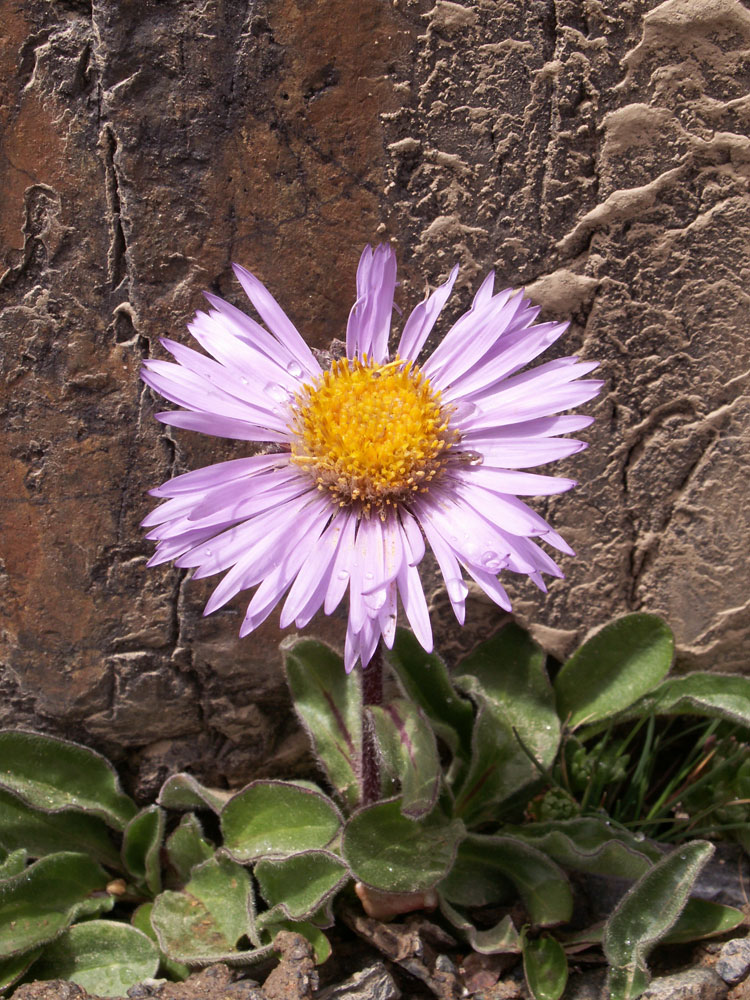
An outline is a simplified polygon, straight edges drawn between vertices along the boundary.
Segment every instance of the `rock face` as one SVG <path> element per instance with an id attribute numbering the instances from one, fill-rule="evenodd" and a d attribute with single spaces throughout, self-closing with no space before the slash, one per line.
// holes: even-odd
<path id="1" fill-rule="evenodd" d="M 233 444 L 166 429 L 151 418 L 161 404 L 137 381 L 141 359 L 161 355 L 158 336 L 188 337 L 183 328 L 208 288 L 242 304 L 229 264 L 239 260 L 265 280 L 315 347 L 325 347 L 345 327 L 359 251 L 368 240 L 393 239 L 404 276 L 400 302 L 410 307 L 458 261 L 463 265 L 453 312 L 465 308 L 479 277 L 495 266 L 500 283 L 526 286 L 548 317 L 574 320 L 560 351 L 600 358 L 608 389 L 596 406 L 591 449 L 565 467 L 582 485 L 575 493 L 537 503 L 579 552 L 546 598 L 511 579 L 516 609 L 559 654 L 614 614 L 642 608 L 663 613 L 675 629 L 683 663 L 706 669 L 746 669 L 743 633 L 750 624 L 747 503 L 749 226 L 750 11 L 736 0 L 589 0 L 351 3 L 347 0 L 27 0 L 0 0 L 0 318 L 2 397 L 0 722 L 70 735 L 130 763 L 135 788 L 147 795 L 169 771 L 189 766 L 207 781 L 238 783 L 288 767 L 305 747 L 286 708 L 275 618 L 244 643 L 236 640 L 242 601 L 206 620 L 199 615 L 211 587 L 171 568 L 145 569 L 150 550 L 137 525 L 152 506 L 146 491 L 177 472 L 241 453 Z M 476 600 L 465 643 L 500 619 Z M 343 618 L 314 622 L 316 633 L 337 644 Z"/>

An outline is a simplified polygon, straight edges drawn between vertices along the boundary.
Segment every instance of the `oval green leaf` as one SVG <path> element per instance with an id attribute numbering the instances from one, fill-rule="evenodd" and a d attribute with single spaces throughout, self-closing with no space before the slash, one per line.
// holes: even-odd
<path id="1" fill-rule="evenodd" d="M 447 873 L 453 862 L 458 845 L 466 830 L 460 821 L 450 821 L 434 813 L 422 820 L 411 820 L 401 813 L 399 800 L 391 800 L 363 808 L 351 817 L 344 830 L 341 853 L 357 879 L 373 888 L 391 892 L 410 892 L 423 891 L 436 885 Z"/>
<path id="2" fill-rule="evenodd" d="M 564 991 L 568 976 L 568 966 L 566 954 L 560 943 L 550 935 L 544 935 L 534 940 L 528 940 L 523 936 L 523 957 L 524 971 L 529 989 L 535 1000 L 558 1000 Z"/>
<path id="3" fill-rule="evenodd" d="M 327 851 L 309 851 L 281 860 L 260 860 L 255 867 L 254 873 L 263 896 L 270 908 L 257 918 L 257 926 L 261 928 L 286 920 L 302 920 L 311 916 L 340 890 L 350 878 L 349 866 L 337 856 Z"/>
<path id="4" fill-rule="evenodd" d="M 677 848 L 658 862 L 635 883 L 616 907 L 605 926 L 603 942 L 604 951 L 610 965 L 608 984 L 611 1000 L 635 1000 L 647 986 L 650 978 L 646 962 L 647 953 L 674 927 L 687 903 L 691 889 L 702 869 L 714 851 L 713 846 L 706 842 L 696 841 Z"/>
<path id="5" fill-rule="evenodd" d="M 658 685 L 670 669 L 674 653 L 674 640 L 670 628 L 655 614 L 635 613 L 611 622 L 583 644 L 561 669 L 554 682 L 558 715 L 572 727 L 599 721 L 625 709 Z"/>
<path id="6" fill-rule="evenodd" d="M 135 803 L 122 791 L 115 771 L 105 758 L 83 746 L 58 738 L 22 731 L 1 731 L 0 736 L 0 786 L 15 794 L 36 809 L 50 813 L 66 810 L 75 810 L 98 816 L 114 829 L 121 830 L 137 811 Z"/>
<path id="7" fill-rule="evenodd" d="M 723 718 L 750 730 L 750 678 L 733 675 L 694 673 L 681 677 L 669 678 L 623 713 L 623 718 L 638 717 L 652 714 L 665 715 L 687 714 Z"/>
<path id="8" fill-rule="evenodd" d="M 142 809 L 128 824 L 125 830 L 122 847 L 122 856 L 126 869 L 137 881 L 144 883 L 152 894 L 158 893 L 161 887 L 161 860 L 160 856 L 165 826 L 165 816 L 163 811 L 157 804 Z"/>
<path id="9" fill-rule="evenodd" d="M 308 850 L 322 849 L 328 846 L 340 830 L 343 818 L 334 803 L 322 793 L 287 782 L 266 780 L 253 782 L 230 799 L 221 812 L 221 823 L 225 849 L 238 861 L 247 862 L 266 857 L 282 857 Z"/>
<path id="10" fill-rule="evenodd" d="M 377 742 L 387 771 L 399 780 L 401 787 L 401 808 L 404 815 L 415 819 L 427 815 L 435 805 L 439 792 L 442 772 L 435 735 L 426 717 L 416 704 L 406 699 L 396 698 L 383 707 L 369 706 L 367 710 L 375 730 Z"/>
<path id="11" fill-rule="evenodd" d="M 127 924 L 105 920 L 94 920 L 72 926 L 47 947 L 34 969 L 34 977 L 41 979 L 60 979 L 72 981 L 94 995 L 105 997 L 121 997 L 132 987 L 143 980 L 155 976 L 159 966 L 159 953 L 155 944 L 142 932 Z"/>
<path id="12" fill-rule="evenodd" d="M 180 883 L 187 882 L 194 867 L 208 860 L 215 852 L 213 845 L 204 837 L 202 827 L 197 817 L 192 813 L 187 813 L 182 818 L 179 824 L 167 839 L 166 844 L 167 858 L 170 866 Z"/>
<path id="13" fill-rule="evenodd" d="M 281 645 L 289 685 L 295 709 L 310 738 L 316 755 L 323 766 L 332 786 L 349 806 L 356 806 L 360 797 L 358 766 L 362 743 L 362 700 L 360 675 L 350 676 L 346 674 L 342 658 L 328 646 L 315 639 L 285 639 Z"/>
<path id="14" fill-rule="evenodd" d="M 157 799 L 157 804 L 167 809 L 209 809 L 218 815 L 232 794 L 222 790 L 208 788 L 200 783 L 192 775 L 185 773 L 179 773 L 171 776 L 164 782 Z"/>

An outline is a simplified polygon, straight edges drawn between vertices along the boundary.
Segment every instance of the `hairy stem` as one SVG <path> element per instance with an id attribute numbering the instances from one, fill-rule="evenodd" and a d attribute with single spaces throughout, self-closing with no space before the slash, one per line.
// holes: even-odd
<path id="1" fill-rule="evenodd" d="M 367 668 L 363 669 L 362 682 L 362 749 L 361 772 L 362 804 L 367 805 L 376 802 L 380 796 L 380 771 L 377 748 L 374 732 L 366 713 L 366 706 L 371 705 L 380 705 L 382 701 L 382 686 L 383 665 L 381 644 L 379 643 Z"/>

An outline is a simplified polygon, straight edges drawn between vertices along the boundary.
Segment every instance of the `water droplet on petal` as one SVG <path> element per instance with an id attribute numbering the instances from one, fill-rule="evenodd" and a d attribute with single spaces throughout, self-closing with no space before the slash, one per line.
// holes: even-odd
<path id="1" fill-rule="evenodd" d="M 369 581 L 373 580 L 374 578 L 374 574 L 370 571 L 369 571 L 364 574 L 365 579 Z"/>
<path id="2" fill-rule="evenodd" d="M 240 380 L 242 384 L 247 385 L 249 385 L 249 380 L 244 376 L 240 376 Z"/>
<path id="3" fill-rule="evenodd" d="M 204 549 L 204 551 L 205 555 L 210 557 L 212 554 L 212 550 L 209 548 Z"/>
<path id="4" fill-rule="evenodd" d="M 300 377 L 302 374 L 302 370 L 299 364 L 293 361 L 286 366 L 287 372 L 291 375 L 296 378 Z"/>
<path id="5" fill-rule="evenodd" d="M 280 384 L 269 383 L 265 388 L 265 392 L 274 400 L 278 402 L 286 402 L 288 398 L 288 393 Z"/>
<path id="6" fill-rule="evenodd" d="M 471 466 L 478 466 L 483 464 L 484 456 L 478 452 L 469 450 L 460 453 L 460 459 L 462 462 Z"/>
<path id="7" fill-rule="evenodd" d="M 455 602 L 460 602 L 464 600 L 468 593 L 468 588 L 464 581 L 457 578 L 446 581 L 446 588 L 450 599 Z"/>
<path id="8" fill-rule="evenodd" d="M 481 562 L 486 570 L 493 573 L 499 572 L 502 567 L 502 561 L 496 552 L 492 551 L 485 551 L 482 555 Z"/>
<path id="9" fill-rule="evenodd" d="M 451 415 L 451 422 L 454 424 L 471 416 L 477 412 L 478 407 L 473 403 L 464 401 L 456 404 L 453 408 L 453 412 Z"/>
<path id="10" fill-rule="evenodd" d="M 349 579 L 349 572 L 343 569 L 338 571 L 337 577 L 339 580 L 344 581 Z"/>

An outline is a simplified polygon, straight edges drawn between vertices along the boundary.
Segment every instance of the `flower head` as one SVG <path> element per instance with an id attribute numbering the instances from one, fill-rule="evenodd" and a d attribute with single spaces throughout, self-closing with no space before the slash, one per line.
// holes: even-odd
<path id="1" fill-rule="evenodd" d="M 573 487 L 574 481 L 522 471 L 581 451 L 584 442 L 556 436 L 586 428 L 591 417 L 559 414 L 594 397 L 602 382 L 579 379 L 597 365 L 570 357 L 522 370 L 566 331 L 567 323 L 533 324 L 539 312 L 519 291 L 493 292 L 493 274 L 482 283 L 471 306 L 421 366 L 418 356 L 452 290 L 459 268 L 409 315 L 393 357 L 388 348 L 396 275 L 395 257 L 388 246 L 364 250 L 357 273 L 357 297 L 346 328 L 346 355 L 324 370 L 284 312 L 257 278 L 239 266 L 234 271 L 265 326 L 210 293 L 210 312 L 198 312 L 189 329 L 207 355 L 166 339 L 161 341 L 177 362 L 146 360 L 142 376 L 148 385 L 184 409 L 156 414 L 161 422 L 209 434 L 275 446 L 273 452 L 227 461 L 180 475 L 151 493 L 167 500 L 143 521 L 158 544 L 150 566 L 172 560 L 179 566 L 195 568 L 195 578 L 224 573 L 204 611 L 208 615 L 245 589 L 256 587 L 239 634 L 244 636 L 257 627 L 285 595 L 280 624 L 304 627 L 321 607 L 330 615 L 348 592 L 349 610 L 345 655 L 346 668 L 368 663 L 381 636 L 390 647 L 395 635 L 398 595 L 416 636 L 428 652 L 433 646 L 428 610 L 417 568 L 429 544 L 438 562 L 456 618 L 463 624 L 467 592 L 464 572 L 505 610 L 511 605 L 497 575 L 503 568 L 528 576 L 544 591 L 543 574 L 563 575 L 538 540 L 572 556 L 571 548 L 518 496 L 555 494 Z"/>

